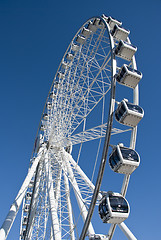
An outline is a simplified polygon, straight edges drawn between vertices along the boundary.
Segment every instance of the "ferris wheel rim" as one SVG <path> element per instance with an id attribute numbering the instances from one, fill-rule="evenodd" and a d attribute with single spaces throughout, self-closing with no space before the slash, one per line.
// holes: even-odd
<path id="1" fill-rule="evenodd" d="M 113 39 L 110 33 L 110 30 L 108 25 L 105 20 L 102 17 L 98 16 L 94 16 L 96 17 L 89 18 L 81 27 L 77 32 L 73 38 L 66 51 L 60 63 L 49 91 L 45 104 L 42 114 L 38 130 L 37 135 L 38 136 L 39 129 L 41 124 L 41 122 L 43 115 L 45 112 L 46 104 L 49 98 L 49 94 L 50 94 L 52 88 L 59 70 L 64 58 L 68 51 L 73 41 L 77 36 L 81 29 L 90 21 L 96 18 L 98 18 L 103 21 L 109 36 L 111 47 L 111 74 L 112 76 L 111 85 L 115 85 L 114 82 L 116 71 L 116 66 L 115 57 L 113 53 L 114 45 Z M 114 91 L 115 86 L 112 86 L 110 90 L 112 94 L 111 95 L 110 100 L 112 103 L 112 104 L 110 103 L 109 119 L 111 116 L 111 105 L 113 109 L 112 112 L 114 112 L 115 102 L 115 89 Z M 111 125 L 111 130 L 108 132 L 107 137 L 108 139 L 111 135 L 112 125 L 113 119 L 113 115 L 112 113 L 112 118 L 108 123 L 108 125 Z M 134 102 L 138 102 L 138 86 L 135 90 L 134 98 Z M 133 142 L 129 145 L 135 145 L 136 139 L 136 129 L 135 132 L 133 134 L 134 136 L 130 138 L 132 139 L 131 142 Z M 133 63 L 136 67 L 135 57 L 133 59 Z M 107 145 L 107 143 L 105 140 L 104 146 Z M 126 189 L 128 185 L 128 184 L 127 180 L 126 183 Z M 108 147 L 109 147 L 109 143 L 108 142 Z M 97 174 L 100 175 L 102 174 Z M 100 183 L 101 185 L 101 182 Z"/>
<path id="2" fill-rule="evenodd" d="M 37 154 L 36 158 L 32 160 L 32 165 L 26 177 L 24 182 L 21 187 L 15 200 L 13 203 L 1 229 L 0 230 L 0 234 L 2 239 L 6 239 L 23 199 L 29 201 L 23 210 L 25 213 L 25 210 L 30 214 L 32 210 L 31 207 L 34 207 L 33 211 L 37 210 L 37 203 L 35 206 L 31 206 L 34 197 L 34 201 L 36 201 L 34 194 L 36 184 L 39 183 L 36 176 L 39 170 L 41 171 L 42 164 L 44 168 L 42 172 L 41 184 L 39 188 L 45 187 L 42 193 L 42 189 L 40 189 L 40 194 L 44 193 L 45 199 L 43 204 L 50 202 L 44 212 L 42 211 L 46 219 L 46 210 L 50 210 L 51 215 L 51 210 L 54 211 L 54 215 L 57 212 L 58 204 L 56 200 L 58 194 L 56 190 L 60 191 L 59 187 L 61 179 L 61 175 L 62 169 L 64 172 L 64 182 L 66 181 L 67 185 L 65 188 L 66 196 L 69 191 L 68 188 L 69 186 L 66 180 L 69 178 L 70 178 L 71 183 L 74 179 L 74 188 L 76 192 L 75 196 L 80 195 L 79 190 L 77 186 L 77 182 L 73 173 L 71 165 L 75 166 L 76 162 L 72 158 L 71 152 L 68 153 L 64 148 L 64 146 L 59 146 L 52 151 L 51 150 L 51 154 L 55 154 L 53 160 L 60 160 L 56 162 L 59 166 L 56 173 L 56 189 L 54 193 L 53 188 L 53 177 L 51 171 L 54 169 L 55 165 L 52 165 L 51 159 L 49 160 L 47 159 L 50 152 L 50 147 L 48 143 L 44 141 L 40 145 L 40 147 L 36 154 Z M 111 58 L 108 59 L 111 63 L 112 67 L 110 71 L 112 74 L 111 83 L 112 87 L 110 88 L 111 94 L 110 101 L 109 118 L 107 126 L 106 136 L 105 141 L 101 163 L 100 168 L 98 175 L 98 177 L 103 177 L 104 169 L 107 157 L 108 150 L 111 134 L 112 128 L 113 116 L 115 105 L 115 100 L 116 68 L 116 64 L 115 55 L 112 47 L 111 52 Z M 140 119 L 132 124 L 124 124 L 128 126 L 132 126 L 130 146 L 132 150 L 135 149 L 135 145 L 137 132 L 137 125 L 143 116 L 143 111 L 140 109 L 142 116 L 134 115 Z M 110 197 L 119 196 L 123 199 L 126 194 L 127 189 L 131 173 L 129 170 L 129 173 L 125 175 L 124 181 L 122 187 L 122 194 L 116 193 L 113 194 L 112 192 L 108 192 L 104 197 L 108 197 L 108 202 Z M 100 186 L 96 185 L 94 186 L 92 183 L 80 168 L 77 167 L 77 172 L 78 170 L 80 174 L 88 183 L 89 187 L 93 190 L 91 199 L 98 196 Z M 118 222 L 114 222 L 114 223 L 110 229 L 110 235 L 108 234 L 109 240 L 111 240 L 115 229 L 116 224 L 120 224 L 122 229 L 126 232 L 126 226 L 122 225 Z M 133 91 L 134 102 L 134 107 L 140 107 L 135 105 L 138 104 L 138 84 Z M 88 215 L 83 215 L 84 221 L 84 227 L 89 228 L 85 222 L 87 218 L 90 224 L 90 219 L 88 219 L 88 216 L 93 217 L 89 207 L 86 211 Z M 28 215 L 24 215 L 25 217 L 22 225 L 28 225 L 30 220 Z M 136 62 L 134 56 L 131 61 L 134 69 L 132 70 L 136 70 Z M 54 223 L 57 225 L 55 229 L 58 230 L 59 221 L 58 223 L 58 216 Z M 110 30 L 106 22 L 104 23 L 107 29 L 108 27 L 109 41 L 110 39 Z M 83 206 L 79 211 L 84 211 L 85 205 L 81 199 Z M 22 232 L 20 237 L 23 238 L 26 233 Z M 101 178 L 95 182 L 101 184 Z M 45 238 L 46 232 L 46 228 L 47 226 L 45 221 Z M 91 231 L 93 234 L 93 228 L 94 227 L 90 226 Z M 59 237 L 54 240 L 59 240 L 61 235 L 59 233 Z M 49 188 L 51 188 L 51 197 L 49 192 Z M 96 206 L 91 200 L 91 205 Z M 111 37 L 111 42 L 111 46 L 113 38 Z M 27 192 L 28 189 L 33 192 Z M 123 100 L 123 101 L 125 105 L 126 100 Z M 11 221 L 7 222 L 9 218 Z M 41 227 L 39 223 L 39 230 Z M 89 18 L 94 20 L 95 18 Z M 48 195 L 46 194 L 48 189 Z M 127 41 L 130 42 L 129 38 Z M 97 17 L 100 19 L 102 17 Z M 101 66 L 106 66 L 102 64 Z M 125 123 L 120 121 L 120 123 Z M 70 200 L 68 202 L 70 205 Z M 108 220 L 106 222 L 110 223 Z M 90 234 L 88 234 L 90 239 Z M 83 26 L 88 22 L 87 21 Z M 68 173 L 65 172 L 68 170 Z M 72 211 L 69 213 L 72 214 Z M 74 228 L 71 230 L 74 231 Z M 121 145 L 117 145 L 120 146 L 121 149 Z M 48 219 L 49 213 L 47 217 Z M 110 208 L 110 201 L 109 206 Z M 30 208 L 29 210 L 28 205 Z M 55 231 L 54 234 L 55 237 Z"/>
<path id="3" fill-rule="evenodd" d="M 35 143 L 39 134 L 40 126 L 41 126 L 41 122 L 43 118 L 43 114 L 45 113 L 46 105 L 49 98 L 50 93 L 54 84 L 55 80 L 61 65 L 64 58 L 69 49 L 71 44 L 78 34 L 81 28 L 91 20 L 94 19 L 98 18 L 103 21 L 106 27 L 106 29 L 109 35 L 109 37 L 111 36 L 110 40 L 111 48 L 111 52 L 113 51 L 114 47 L 113 37 L 110 34 L 110 30 L 108 26 L 106 21 L 104 20 L 102 16 L 99 16 L 97 15 L 90 18 L 81 26 L 72 39 L 65 52 L 59 65 L 55 75 L 53 79 L 52 83 L 47 96 L 43 109 L 38 126 L 34 143 Z M 133 103 L 137 104 L 138 106 L 139 102 L 139 91 L 138 84 L 135 89 L 133 91 Z M 135 147 L 136 140 L 136 134 L 138 133 L 133 133 L 135 136 L 131 137 L 130 147 L 136 148 Z M 136 61 L 135 56 L 133 56 L 132 61 L 133 68 L 137 69 Z M 32 152 L 31 157 L 32 158 L 34 151 L 35 146 L 34 144 Z M 131 44 L 129 37 L 127 39 L 129 44 L 130 42 Z M 137 126 L 135 131 L 137 132 Z M 114 66 L 114 64 L 112 67 L 113 70 Z M 112 55 L 113 57 L 113 54 Z M 116 66 L 115 67 L 116 69 Z"/>
<path id="4" fill-rule="evenodd" d="M 98 18 L 104 22 L 105 23 L 104 19 L 101 17 L 97 15 L 98 16 L 94 16 L 88 19 L 78 30 L 70 42 L 62 58 L 55 74 L 53 80 L 51 84 L 51 86 L 48 93 L 43 109 L 40 119 L 38 126 L 34 143 L 35 143 L 39 134 L 40 126 L 41 126 L 41 122 L 43 118 L 43 115 L 45 112 L 47 101 L 48 103 L 49 96 L 53 86 L 56 79 L 56 77 L 58 73 L 64 58 L 68 51 L 71 45 L 71 44 L 73 41 L 77 36 L 80 31 L 80 29 L 81 29 L 90 21 L 96 18 Z M 31 157 L 32 158 L 34 152 L 35 146 L 34 144 L 32 152 Z M 111 53 L 112 51 L 112 45 L 111 47 Z"/>

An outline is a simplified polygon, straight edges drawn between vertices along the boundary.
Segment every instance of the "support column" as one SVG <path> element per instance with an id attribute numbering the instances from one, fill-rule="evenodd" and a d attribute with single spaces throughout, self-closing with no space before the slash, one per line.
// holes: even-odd
<path id="1" fill-rule="evenodd" d="M 137 240 L 137 238 L 135 238 L 135 236 L 133 234 L 125 224 L 123 221 L 122 223 L 118 224 L 118 225 L 123 232 L 129 240 Z"/>
<path id="2" fill-rule="evenodd" d="M 54 237 L 55 240 L 60 240 L 61 238 L 61 233 L 58 219 L 57 208 L 56 200 L 54 194 L 53 184 L 52 177 L 51 168 L 48 157 L 48 154 L 46 154 L 45 157 L 45 166 L 46 174 L 48 185 L 48 189 L 49 199 L 50 209 L 52 224 L 53 231 Z"/>
<path id="3" fill-rule="evenodd" d="M 42 171 L 42 162 L 38 165 L 37 170 L 35 177 L 35 181 L 34 186 L 32 199 L 31 200 L 30 211 L 28 219 L 29 219 L 28 222 L 26 229 L 26 236 L 25 240 L 30 240 L 32 236 L 30 235 L 32 234 L 34 221 L 33 221 L 35 216 L 37 204 L 37 200 L 39 191 L 40 178 Z"/>
<path id="4" fill-rule="evenodd" d="M 116 224 L 111 224 L 108 234 L 108 239 L 111 240 L 114 234 L 116 228 Z"/>
<path id="5" fill-rule="evenodd" d="M 0 238 L 1 240 L 5 240 L 7 237 L 14 221 L 19 209 L 23 199 L 25 196 L 27 189 L 32 178 L 36 170 L 37 166 L 39 162 L 42 157 L 43 154 L 46 150 L 46 146 L 42 146 L 39 151 L 38 154 L 37 158 L 34 161 L 23 183 L 21 188 L 18 193 L 18 194 L 15 199 L 4 222 L 0 230 Z"/>

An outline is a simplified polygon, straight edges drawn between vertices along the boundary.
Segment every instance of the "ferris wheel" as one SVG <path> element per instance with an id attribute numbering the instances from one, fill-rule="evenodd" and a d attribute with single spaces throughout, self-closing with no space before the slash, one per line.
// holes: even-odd
<path id="1" fill-rule="evenodd" d="M 137 48 L 131 44 L 129 37 L 130 31 L 123 28 L 121 22 L 113 18 L 102 15 L 90 19 L 84 23 L 73 38 L 66 51 L 59 66 L 48 94 L 40 122 L 31 159 L 28 173 L 22 186 L 18 193 L 0 230 L 0 240 L 6 239 L 19 209 L 22 203 L 22 211 L 20 231 L 20 240 L 42 239 L 58 240 L 62 239 L 81 240 L 86 239 L 93 240 L 100 239 L 109 240 L 113 238 L 117 224 L 129 239 L 136 239 L 123 221 L 129 216 L 130 208 L 128 202 L 125 198 L 131 174 L 139 166 L 140 160 L 139 154 L 135 150 L 137 127 L 145 112 L 139 105 L 138 84 L 142 77 L 142 73 L 137 70 L 135 55 Z M 107 160 L 114 176 L 124 176 L 122 184 L 118 183 L 120 187 L 120 192 L 110 191 L 111 187 L 108 183 L 106 188 L 101 184 L 107 174 L 105 168 Z M 111 226 L 105 232 L 100 231 L 100 224 Z"/>

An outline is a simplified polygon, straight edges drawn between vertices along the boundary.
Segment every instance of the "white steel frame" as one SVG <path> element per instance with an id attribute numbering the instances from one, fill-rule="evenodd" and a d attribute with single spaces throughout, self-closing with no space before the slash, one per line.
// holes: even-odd
<path id="1" fill-rule="evenodd" d="M 91 220 L 95 206 L 102 196 L 100 190 L 100 188 L 105 168 L 111 135 L 127 132 L 131 130 L 131 136 L 130 147 L 135 149 L 137 131 L 137 127 L 124 129 L 112 128 L 116 100 L 115 96 L 117 64 L 114 52 L 117 41 L 112 37 L 110 26 L 103 17 L 95 17 L 88 20 L 77 32 L 67 50 L 60 64 L 51 87 L 46 101 L 37 135 L 38 137 L 41 130 L 44 130 L 43 138 L 45 143 L 41 145 L 38 153 L 33 151 L 35 158 L 26 178 L 0 230 L 0 239 L 5 240 L 9 232 L 32 179 L 35 178 L 34 187 L 25 235 L 24 240 L 37 239 L 47 239 L 47 227 L 50 231 L 50 239 L 60 240 L 68 236 L 73 240 L 78 239 L 76 235 L 76 225 L 73 213 L 71 198 L 71 189 L 73 189 L 84 224 L 79 240 L 84 240 L 87 235 L 90 237 L 96 233 L 92 225 Z M 103 152 L 95 186 L 79 165 L 80 154 L 83 143 L 105 138 Z M 86 119 L 102 100 L 103 104 L 102 119 L 99 125 L 86 130 Z M 86 27 L 96 19 L 97 24 L 91 27 L 89 33 L 85 40 L 85 44 L 78 44 L 77 49 L 73 51 L 75 40 L 81 33 L 82 29 Z M 110 90 L 110 97 L 108 121 L 104 123 L 104 100 L 105 96 Z M 71 154 L 65 151 L 65 147 L 78 145 L 76 144 L 80 144 L 80 148 L 77 159 L 74 160 Z M 130 179 L 130 175 L 125 175 L 121 190 L 121 194 L 125 197 Z M 134 240 L 136 239 L 124 223 L 118 225 L 128 238 Z M 139 105 L 138 86 L 133 91 L 133 103 Z M 112 239 L 117 224 L 112 224 L 107 235 L 108 240 Z M 68 53 L 73 54 L 73 58 L 69 61 L 65 60 Z M 135 56 L 130 63 L 137 70 Z M 43 121 L 43 114 L 47 112 L 48 116 Z M 82 131 L 76 132 L 82 124 Z M 21 223 L 23 224 L 24 210 L 23 211 Z M 50 108 L 45 106 L 50 102 Z M 51 226 L 48 226 L 48 222 L 51 222 Z M 101 24 L 97 25 L 100 20 Z M 42 123 L 43 127 L 39 128 Z M 52 91 L 52 99 L 50 96 Z M 127 40 L 130 43 L 129 37 Z M 24 207 L 26 203 L 24 200 Z"/>

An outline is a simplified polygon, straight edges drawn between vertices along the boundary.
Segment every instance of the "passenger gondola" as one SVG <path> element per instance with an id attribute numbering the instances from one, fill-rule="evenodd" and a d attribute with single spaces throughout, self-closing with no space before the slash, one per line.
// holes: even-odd
<path id="1" fill-rule="evenodd" d="M 68 54 L 66 56 L 67 60 L 72 61 L 74 57 L 74 54 L 70 53 L 66 53 Z"/>
<path id="2" fill-rule="evenodd" d="M 42 124 L 40 127 L 40 131 L 45 131 L 45 126 Z"/>
<path id="3" fill-rule="evenodd" d="M 88 38 L 92 33 L 93 32 L 88 29 L 84 27 L 81 33 L 84 37 Z"/>
<path id="4" fill-rule="evenodd" d="M 66 62 L 62 62 L 62 68 L 66 70 L 68 67 L 68 63 Z"/>
<path id="5" fill-rule="evenodd" d="M 32 192 L 27 192 L 26 194 L 26 198 L 27 200 L 31 200 L 32 194 Z"/>
<path id="6" fill-rule="evenodd" d="M 100 202 L 99 207 L 99 213 L 100 217 L 104 223 L 107 223 L 118 224 L 122 222 L 126 219 L 127 219 L 129 215 L 130 209 L 129 205 L 126 199 L 120 194 L 119 193 L 107 192 L 103 197 Z"/>
<path id="7" fill-rule="evenodd" d="M 47 103 L 47 108 L 49 111 L 52 107 L 52 103 L 48 102 Z"/>
<path id="8" fill-rule="evenodd" d="M 58 72 L 58 78 L 63 80 L 65 78 L 65 74 L 61 72 Z M 70 55 L 72 55 L 71 53 Z"/>
<path id="9" fill-rule="evenodd" d="M 119 26 L 116 24 L 111 32 L 111 35 L 118 40 L 123 40 L 124 42 L 127 38 L 130 32 L 130 31 L 125 29 L 120 26 Z"/>
<path id="10" fill-rule="evenodd" d="M 125 64 L 124 64 L 116 76 L 116 80 L 121 84 L 126 85 L 126 86 L 134 89 L 137 85 L 141 79 L 142 77 L 142 73 L 139 71 L 130 67 Z"/>
<path id="11" fill-rule="evenodd" d="M 51 99 L 55 99 L 56 97 L 56 93 L 55 95 L 54 91 L 52 91 L 49 96 L 50 96 Z"/>
<path id="12" fill-rule="evenodd" d="M 22 225 L 25 226 L 27 225 L 28 220 L 27 216 L 24 216 L 23 222 Z"/>
<path id="13" fill-rule="evenodd" d="M 125 125 L 133 127 L 137 126 L 137 125 L 143 117 L 144 116 L 144 112 L 142 108 L 140 106 L 130 103 L 129 103 L 127 99 L 123 99 L 119 104 L 115 112 L 115 117 L 118 122 Z"/>
<path id="14" fill-rule="evenodd" d="M 93 32 L 95 32 L 97 30 L 97 26 L 95 25 L 90 21 L 88 24 L 87 29 L 88 29 Z"/>
<path id="15" fill-rule="evenodd" d="M 84 37 L 80 35 L 78 35 L 76 39 L 77 40 L 75 41 L 81 45 L 85 42 L 85 37 Z"/>
<path id="16" fill-rule="evenodd" d="M 80 47 L 80 46 L 76 44 L 72 44 L 71 50 L 74 52 L 75 52 L 79 51 Z"/>
<path id="17" fill-rule="evenodd" d="M 21 239 L 25 239 L 24 238 L 26 234 L 26 228 L 23 228 L 22 231 L 21 235 Z"/>
<path id="18" fill-rule="evenodd" d="M 49 118 L 47 113 L 44 113 L 43 115 L 43 119 L 46 120 L 50 119 Z"/>
<path id="19" fill-rule="evenodd" d="M 93 25 L 96 25 L 98 27 L 102 27 L 101 21 L 102 22 L 99 18 L 95 18 L 93 22 Z"/>
<path id="20" fill-rule="evenodd" d="M 139 166 L 140 162 L 140 157 L 138 153 L 134 150 L 130 148 L 124 147 L 123 144 L 118 144 L 118 145 L 114 147 L 112 152 L 109 158 L 109 164 L 111 168 L 114 172 L 126 174 L 130 174 Z"/>
<path id="21" fill-rule="evenodd" d="M 127 42 L 120 40 L 118 44 L 115 49 L 115 52 L 116 56 L 117 56 L 128 61 L 132 61 L 131 60 L 133 56 L 137 50 L 137 47 Z"/>
<path id="22" fill-rule="evenodd" d="M 110 16 L 108 17 L 103 14 L 103 17 L 108 24 L 109 24 L 111 30 L 112 28 L 113 30 L 114 25 L 116 24 L 120 26 L 122 25 L 122 22 L 119 21 L 115 19 Z"/>
<path id="23" fill-rule="evenodd" d="M 31 180 L 28 187 L 31 188 L 33 188 L 34 184 L 34 182 L 35 181 Z"/>
<path id="24" fill-rule="evenodd" d="M 54 84 L 54 86 L 57 90 L 59 88 L 60 82 L 59 81 L 55 81 Z"/>
<path id="25" fill-rule="evenodd" d="M 25 204 L 24 211 L 25 212 L 29 212 L 30 206 L 30 204 Z"/>
<path id="26" fill-rule="evenodd" d="M 72 143 L 71 142 L 65 147 L 65 151 L 70 154 L 71 154 L 72 150 Z"/>

